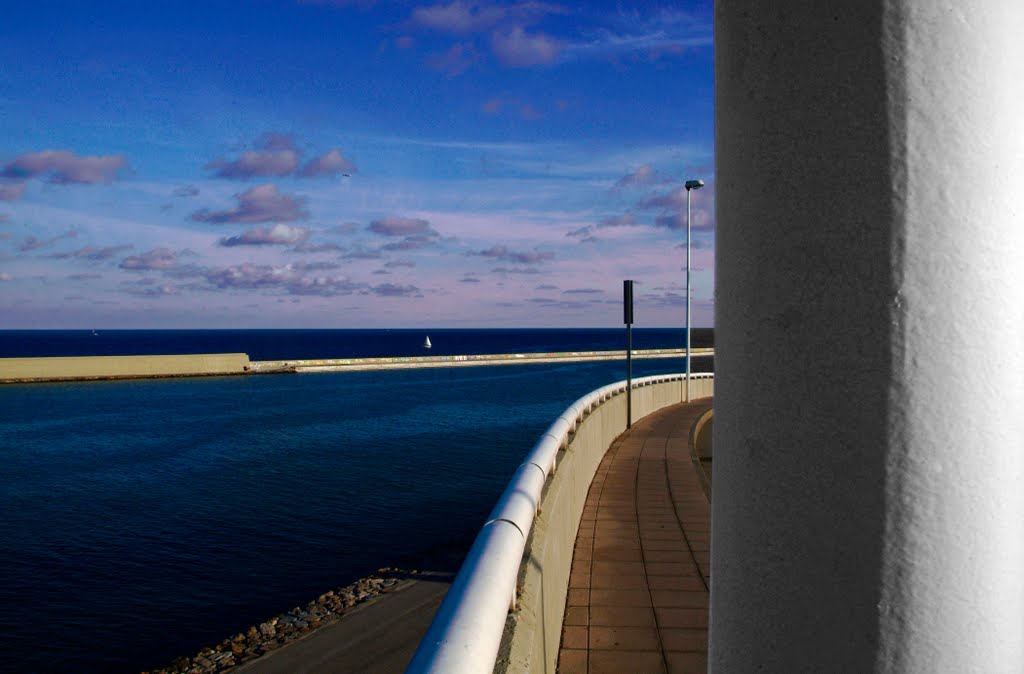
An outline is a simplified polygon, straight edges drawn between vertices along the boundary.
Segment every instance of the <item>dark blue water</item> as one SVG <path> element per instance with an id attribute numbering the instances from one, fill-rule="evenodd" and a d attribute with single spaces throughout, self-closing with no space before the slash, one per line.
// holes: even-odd
<path id="1" fill-rule="evenodd" d="M 441 544 L 468 545 L 513 471 L 544 429 L 569 403 L 593 388 L 623 378 L 624 364 L 615 362 L 400 371 L 0 386 L 0 671 L 127 672 L 162 665 L 385 565 L 402 563 Z M 635 361 L 635 376 L 681 370 L 681 360 Z M 267 346 L 258 358 L 301 357 L 283 345 Z M 444 344 L 444 332 L 434 331 L 430 338 Z M 237 345 L 210 351 L 246 351 Z M 293 345 L 295 335 L 278 332 Z"/>
<path id="2" fill-rule="evenodd" d="M 39 330 L 0 330 L 0 357 L 80 356 L 178 354 L 244 352 L 253 360 L 310 359 L 424 355 L 423 341 L 429 333 L 433 347 L 429 353 L 433 355 L 469 355 L 473 354 L 589 350 L 612 350 L 625 348 L 625 333 L 623 329 L 542 329 L 437 330 L 97 330 Z M 685 331 L 681 329 L 634 329 L 633 338 L 634 349 L 685 347 Z M 694 329 L 693 347 L 711 345 L 711 329 Z"/>

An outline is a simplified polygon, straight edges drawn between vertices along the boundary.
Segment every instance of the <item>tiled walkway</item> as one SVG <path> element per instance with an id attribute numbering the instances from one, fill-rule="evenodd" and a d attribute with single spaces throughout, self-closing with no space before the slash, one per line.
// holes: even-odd
<path id="1" fill-rule="evenodd" d="M 689 431 L 699 416 L 712 405 L 710 397 L 692 403 L 669 407 L 637 422 L 610 447 L 591 486 L 576 542 L 558 666 L 559 673 L 602 673 L 706 672 L 709 586 L 710 506 L 702 489 L 688 447 Z"/>

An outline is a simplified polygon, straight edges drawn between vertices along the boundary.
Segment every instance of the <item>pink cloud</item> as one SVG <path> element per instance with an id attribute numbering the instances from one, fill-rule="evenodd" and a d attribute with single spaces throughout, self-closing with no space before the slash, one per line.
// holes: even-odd
<path id="1" fill-rule="evenodd" d="M 636 207 L 641 210 L 647 210 L 659 208 L 670 209 L 678 209 L 686 206 L 686 191 L 684 187 L 681 187 L 672 189 L 668 192 L 651 196 L 641 200 L 637 203 Z"/>
<path id="2" fill-rule="evenodd" d="M 475 46 L 469 43 L 460 43 L 454 45 L 444 53 L 429 56 L 426 61 L 427 65 L 432 69 L 444 72 L 453 77 L 463 73 L 479 59 Z"/>
<path id="3" fill-rule="evenodd" d="M 290 295 L 305 296 L 322 296 L 326 297 L 352 294 L 363 286 L 343 277 L 328 275 L 324 276 L 310 275 L 310 271 L 325 270 L 325 265 L 292 265 L 276 266 L 245 263 L 240 265 L 202 270 L 201 275 L 213 288 L 222 289 L 251 290 L 265 289 L 282 291 Z"/>
<path id="4" fill-rule="evenodd" d="M 215 175 L 224 178 L 246 179 L 255 177 L 278 176 L 286 176 L 295 170 L 299 161 L 299 155 L 294 149 L 274 151 L 246 151 L 233 161 L 229 162 L 219 159 L 208 164 L 207 168 L 216 170 Z"/>
<path id="5" fill-rule="evenodd" d="M 427 220 L 401 217 L 397 216 L 390 216 L 372 221 L 367 230 L 385 236 L 399 236 L 428 235 L 437 236 L 437 232 L 433 230 Z"/>
<path id="6" fill-rule="evenodd" d="M 17 247 L 18 252 L 28 252 L 48 247 L 62 240 L 77 237 L 77 232 L 70 230 L 59 235 L 46 239 L 40 239 L 34 236 L 30 236 L 25 239 Z"/>
<path id="7" fill-rule="evenodd" d="M 254 187 L 242 193 L 235 195 L 238 202 L 237 208 L 213 212 L 203 209 L 192 214 L 190 218 L 195 221 L 217 223 L 259 223 L 273 221 L 291 221 L 308 218 L 308 212 L 303 209 L 304 199 L 281 194 L 273 183 L 268 183 Z"/>
<path id="8" fill-rule="evenodd" d="M 177 263 L 178 253 L 168 248 L 160 247 L 134 256 L 130 256 L 124 259 L 120 264 L 120 268 L 128 270 L 146 271 L 153 270 L 164 270 L 174 267 Z"/>
<path id="9" fill-rule="evenodd" d="M 217 159 L 209 163 L 206 168 L 216 170 L 215 176 L 226 178 L 243 179 L 271 176 L 287 176 L 298 167 L 300 152 L 294 146 L 291 138 L 287 135 L 275 132 L 267 132 L 256 143 L 257 150 L 244 152 L 236 159 L 230 162 L 223 159 Z"/>
<path id="10" fill-rule="evenodd" d="M 20 182 L 4 183 L 0 182 L 0 201 L 15 201 L 23 197 L 25 186 L 25 182 Z"/>
<path id="11" fill-rule="evenodd" d="M 495 245 L 488 249 L 470 253 L 469 255 L 477 256 L 506 261 L 521 264 L 533 264 L 553 259 L 555 253 L 543 251 L 514 251 L 503 245 Z"/>
<path id="12" fill-rule="evenodd" d="M 494 97 L 480 105 L 480 109 L 484 112 L 490 114 L 496 114 L 502 110 L 503 102 L 500 97 Z"/>
<path id="13" fill-rule="evenodd" d="M 666 213 L 655 218 L 655 226 L 666 228 L 670 230 L 686 230 L 686 212 L 680 212 L 676 213 Z M 713 229 L 713 224 L 710 218 L 705 211 L 692 212 L 691 221 L 691 230 L 707 231 Z"/>
<path id="14" fill-rule="evenodd" d="M 269 228 L 253 228 L 237 236 L 221 239 L 219 245 L 229 247 L 244 245 L 295 245 L 300 244 L 308 238 L 310 233 L 309 228 L 278 223 Z"/>
<path id="15" fill-rule="evenodd" d="M 339 149 L 331 149 L 330 151 L 308 162 L 297 175 L 304 177 L 332 176 L 355 173 L 358 169 L 353 163 L 344 157 Z"/>
<path id="16" fill-rule="evenodd" d="M 543 33 L 527 34 L 522 27 L 517 26 L 507 31 L 497 31 L 492 36 L 492 48 L 499 61 L 505 65 L 515 67 L 522 67 L 549 64 L 557 60 L 565 47 L 564 43 Z"/>
<path id="17" fill-rule="evenodd" d="M 92 246 L 88 246 L 69 252 L 56 253 L 50 256 L 56 259 L 83 259 L 93 261 L 101 261 L 109 259 L 133 248 L 131 244 L 123 244 L 98 248 Z"/>
<path id="18" fill-rule="evenodd" d="M 530 120 L 534 120 L 542 118 L 543 114 L 538 111 L 530 104 L 522 104 L 520 107 L 520 114 L 523 119 Z"/>
<path id="19" fill-rule="evenodd" d="M 484 6 L 474 3 L 468 3 L 461 0 L 455 0 L 446 5 L 442 4 L 425 7 L 419 7 L 413 10 L 411 17 L 412 23 L 420 27 L 443 32 L 461 34 L 476 32 L 492 27 L 506 17 L 507 9 L 497 6 Z"/>
<path id="20" fill-rule="evenodd" d="M 644 164 L 621 178 L 614 184 L 613 190 L 620 190 L 632 187 L 641 186 L 657 182 L 660 180 L 656 172 L 651 164 Z"/>
<path id="21" fill-rule="evenodd" d="M 380 297 L 399 297 L 422 296 L 420 289 L 413 285 L 397 285 L 389 283 L 385 283 L 369 288 L 372 293 Z"/>
<path id="22" fill-rule="evenodd" d="M 20 155 L 4 167 L 2 175 L 7 178 L 21 180 L 44 175 L 48 176 L 48 182 L 60 184 L 90 184 L 109 183 L 116 177 L 117 173 L 128 164 L 122 155 L 90 156 L 79 156 L 67 150 L 47 150 L 40 152 Z"/>
<path id="23" fill-rule="evenodd" d="M 637 221 L 631 213 L 626 213 L 619 216 L 609 216 L 599 221 L 596 226 L 599 228 L 622 227 L 630 227 L 643 225 L 643 223 Z"/>

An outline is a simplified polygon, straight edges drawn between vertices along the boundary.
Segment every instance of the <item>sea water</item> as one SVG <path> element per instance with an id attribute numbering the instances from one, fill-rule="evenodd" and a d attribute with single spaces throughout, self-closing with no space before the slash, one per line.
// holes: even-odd
<path id="1" fill-rule="evenodd" d="M 132 671 L 162 665 L 387 565 L 401 564 L 442 545 L 467 546 L 515 469 L 546 427 L 575 399 L 599 386 L 625 378 L 622 361 L 590 363 L 0 386 L 0 613 L 0 671 Z M 576 350 L 581 342 L 622 349 L 622 336 L 591 334 L 584 340 L 520 330 L 531 339 L 500 341 L 503 352 Z M 302 340 L 277 330 L 260 358 L 315 357 L 287 351 Z M 634 376 L 681 371 L 681 359 L 634 361 Z M 246 352 L 242 337 L 215 349 Z M 430 339 L 443 350 L 445 334 L 436 330 Z M 463 344 L 479 343 L 481 335 L 462 334 Z M 348 346 L 355 355 L 373 355 Z"/>

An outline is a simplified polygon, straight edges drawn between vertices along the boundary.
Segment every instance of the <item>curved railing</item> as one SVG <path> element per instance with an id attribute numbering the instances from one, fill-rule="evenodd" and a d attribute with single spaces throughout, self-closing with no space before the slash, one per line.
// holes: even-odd
<path id="1" fill-rule="evenodd" d="M 555 471 L 559 450 L 567 444 L 570 435 L 591 411 L 609 399 L 626 391 L 627 382 L 621 381 L 595 390 L 574 402 L 554 422 L 541 437 L 516 471 L 478 535 L 446 597 L 408 667 L 407 673 L 435 672 L 477 674 L 493 670 L 502 638 L 509 609 L 515 609 L 517 584 L 523 554 L 541 499 L 547 478 Z M 661 375 L 633 380 L 633 389 L 655 384 L 685 380 L 685 375 Z M 693 374 L 693 379 L 708 379 L 713 374 Z"/>

